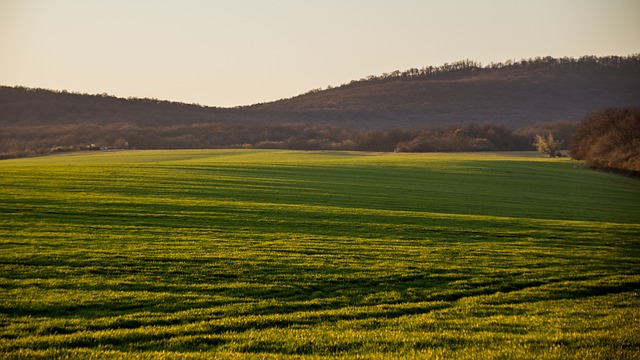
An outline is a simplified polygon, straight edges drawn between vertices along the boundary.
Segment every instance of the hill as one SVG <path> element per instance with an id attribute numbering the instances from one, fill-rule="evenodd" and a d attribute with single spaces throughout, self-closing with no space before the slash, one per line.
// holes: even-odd
<path id="1" fill-rule="evenodd" d="M 491 64 L 485 67 L 471 61 L 462 61 L 436 68 L 411 69 L 403 72 L 397 71 L 379 76 L 374 76 L 335 88 L 312 92 L 293 98 L 254 106 L 258 110 L 293 112 L 335 123 L 366 128 L 420 127 L 456 123 L 484 122 L 498 123 L 514 127 L 520 127 L 540 121 L 561 120 L 579 120 L 586 114 L 604 107 L 637 105 L 640 100 L 640 55 L 623 58 L 618 57 L 566 59 L 540 58 L 502 64 Z"/>
<path id="2" fill-rule="evenodd" d="M 638 105 L 640 101 L 640 55 L 624 57 L 540 58 L 482 66 L 467 60 L 441 66 L 390 72 L 322 90 L 316 90 L 288 99 L 236 108 L 222 108 L 138 98 L 121 99 L 105 94 L 93 95 L 19 87 L 0 87 L 0 154 L 11 156 L 48 152 L 52 149 L 78 149 L 82 147 L 148 148 L 177 148 L 258 147 L 368 150 L 389 151 L 401 149 L 408 151 L 500 150 L 530 148 L 533 129 L 550 128 L 535 123 L 563 120 L 578 121 L 588 113 L 604 107 Z M 424 133 L 416 129 L 447 127 L 446 131 Z M 453 133 L 462 126 L 465 138 Z M 568 133 L 564 122 L 561 132 Z M 479 129 L 479 124 L 493 124 Z M 454 144 L 451 139 L 464 140 Z"/>

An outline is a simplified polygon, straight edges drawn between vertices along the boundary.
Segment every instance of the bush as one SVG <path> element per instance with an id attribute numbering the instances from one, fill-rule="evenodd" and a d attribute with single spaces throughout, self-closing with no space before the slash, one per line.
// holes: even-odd
<path id="1" fill-rule="evenodd" d="M 561 156 L 561 141 L 554 140 L 553 134 L 549 133 L 546 137 L 539 135 L 540 134 L 535 135 L 535 141 L 534 145 L 538 151 L 542 153 L 547 154 L 551 157 L 556 157 Z"/>

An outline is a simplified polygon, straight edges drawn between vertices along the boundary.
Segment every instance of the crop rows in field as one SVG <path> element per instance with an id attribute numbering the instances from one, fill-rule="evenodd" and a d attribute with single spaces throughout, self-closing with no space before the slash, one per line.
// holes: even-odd
<path id="1" fill-rule="evenodd" d="M 511 154 L 433 154 L 429 155 L 266 151 L 150 151 L 58 156 L 0 162 L 1 302 L 0 350 L 5 357 L 196 357 L 404 357 L 497 358 L 501 357 L 630 358 L 639 354 L 638 330 L 640 230 L 640 183 L 633 179 L 591 171 L 572 161 Z"/>

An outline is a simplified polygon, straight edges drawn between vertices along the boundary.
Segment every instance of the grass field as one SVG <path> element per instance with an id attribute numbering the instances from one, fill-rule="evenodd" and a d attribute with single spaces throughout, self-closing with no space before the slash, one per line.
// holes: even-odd
<path id="1" fill-rule="evenodd" d="M 495 358 L 618 359 L 640 357 L 640 180 L 597 172 L 566 159 L 546 159 L 530 154 L 391 154 L 234 150 L 233 151 L 157 151 L 80 154 L 0 161 L 0 358 L 321 358 L 325 357 L 490 359 Z"/>

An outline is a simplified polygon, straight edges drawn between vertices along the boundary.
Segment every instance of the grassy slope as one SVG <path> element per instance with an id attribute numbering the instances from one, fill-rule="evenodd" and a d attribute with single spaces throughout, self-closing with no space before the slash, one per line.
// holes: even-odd
<path id="1" fill-rule="evenodd" d="M 0 350 L 4 357 L 61 356 L 100 356 L 117 358 L 126 354 L 154 358 L 161 354 L 199 358 L 202 352 L 219 356 L 362 355 L 377 357 L 426 355 L 462 358 L 521 357 L 592 358 L 633 357 L 639 353 L 640 225 L 640 182 L 633 179 L 590 171 L 571 161 L 514 155 L 316 153 L 280 151 L 150 151 L 58 156 L 0 162 L 0 287 Z"/>

